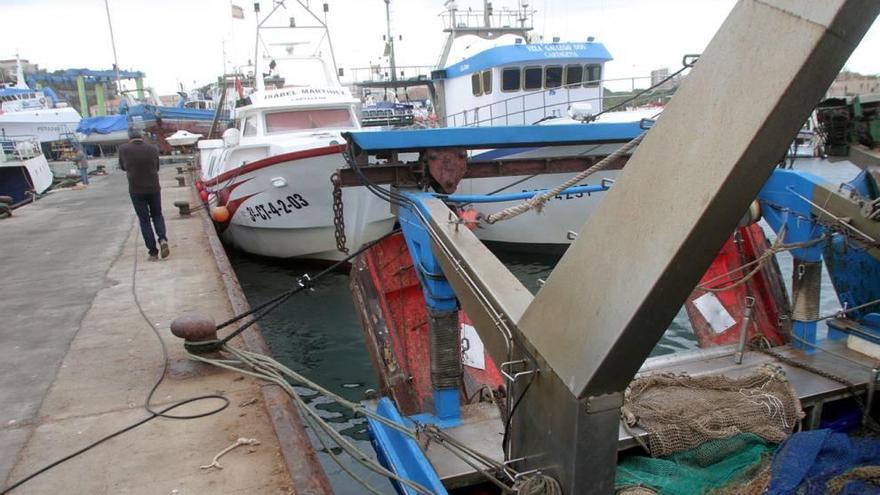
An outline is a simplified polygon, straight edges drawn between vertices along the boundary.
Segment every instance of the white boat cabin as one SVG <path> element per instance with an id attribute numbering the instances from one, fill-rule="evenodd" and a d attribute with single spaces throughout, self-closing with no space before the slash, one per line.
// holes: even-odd
<path id="1" fill-rule="evenodd" d="M 494 46 L 450 64 L 444 69 L 434 73 L 444 100 L 444 116 L 447 127 L 515 125 L 530 125 L 548 118 L 566 116 L 571 104 L 577 102 L 581 110 L 586 109 L 591 114 L 602 110 L 602 83 L 604 63 L 612 59 L 603 44 L 591 40 L 583 43 L 526 43 L 522 37 L 507 33 L 493 40 Z"/>

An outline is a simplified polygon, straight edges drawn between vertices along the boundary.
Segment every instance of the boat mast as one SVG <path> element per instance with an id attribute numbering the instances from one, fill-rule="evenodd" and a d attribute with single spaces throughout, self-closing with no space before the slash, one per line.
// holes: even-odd
<path id="1" fill-rule="evenodd" d="M 121 81 L 117 57 L 117 53 L 115 44 L 115 40 L 109 8 L 109 1 L 105 0 L 105 8 L 107 16 L 113 54 L 114 62 L 114 68 L 116 77 L 117 93 L 118 94 L 122 92 Z"/>
<path id="2" fill-rule="evenodd" d="M 391 74 L 391 78 L 393 82 L 397 80 L 396 72 L 396 68 L 394 46 L 394 42 L 393 37 L 391 32 L 390 15 L 390 4 L 391 0 L 385 0 L 386 6 L 386 19 L 387 35 L 389 50 L 389 59 Z"/>
<path id="3" fill-rule="evenodd" d="M 16 53 L 16 61 L 17 65 L 16 70 L 16 84 L 14 87 L 17 89 L 30 89 L 26 82 L 24 74 L 24 70 L 18 53 Z"/>

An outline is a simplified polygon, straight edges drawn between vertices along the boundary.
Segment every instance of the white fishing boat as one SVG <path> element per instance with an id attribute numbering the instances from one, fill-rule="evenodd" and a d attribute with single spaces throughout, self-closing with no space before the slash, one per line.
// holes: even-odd
<path id="1" fill-rule="evenodd" d="M 16 85 L 0 86 L 0 136 L 34 136 L 42 143 L 64 140 L 76 130 L 81 117 L 77 111 L 60 100 L 52 89 L 32 90 L 26 83 L 22 66 L 19 60 L 17 67 Z"/>
<path id="2" fill-rule="evenodd" d="M 0 138 L 0 196 L 7 196 L 12 198 L 13 204 L 23 202 L 43 193 L 52 185 L 53 175 L 46 159 L 42 152 L 39 140 L 34 136 L 19 136 L 13 137 Z"/>
<path id="3" fill-rule="evenodd" d="M 225 130 L 222 140 L 200 140 L 203 185 L 209 195 L 222 238 L 230 244 L 246 252 L 269 257 L 338 260 L 345 256 L 342 246 L 353 249 L 390 231 L 394 223 L 389 204 L 371 194 L 364 187 L 344 189 L 339 197 L 344 207 L 344 213 L 334 218 L 334 198 L 331 177 L 336 170 L 347 166 L 342 152 L 345 148 L 341 132 L 360 128 L 355 112 L 357 102 L 348 89 L 339 84 L 334 63 L 319 56 L 293 57 L 293 43 L 284 47 L 290 56 L 271 58 L 271 80 L 285 81 L 277 86 L 266 87 L 262 77 L 256 78 L 255 88 L 236 109 L 237 128 Z"/>

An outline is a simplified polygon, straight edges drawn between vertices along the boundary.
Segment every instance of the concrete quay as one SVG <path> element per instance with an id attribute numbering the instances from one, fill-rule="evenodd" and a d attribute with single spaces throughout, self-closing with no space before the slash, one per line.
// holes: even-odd
<path id="1" fill-rule="evenodd" d="M 328 493 L 329 485 L 309 445 L 295 410 L 273 387 L 231 372 L 192 362 L 185 357 L 182 344 L 167 330 L 172 319 L 187 311 L 205 312 L 221 322 L 247 307 L 233 274 L 204 212 L 181 218 L 172 203 L 183 198 L 195 204 L 190 187 L 178 187 L 176 166 L 162 167 L 163 203 L 171 251 L 169 259 L 149 263 L 128 195 L 125 174 L 108 166 L 109 175 L 93 177 L 91 186 L 55 191 L 0 222 L 0 278 L 6 287 L 0 300 L 0 446 L 0 487 L 6 487 L 48 464 L 148 415 L 142 404 L 163 366 L 160 344 L 135 305 L 134 294 L 165 341 L 169 352 L 168 374 L 154 397 L 154 410 L 196 395 L 221 394 L 229 399 L 231 405 L 218 414 L 192 420 L 156 418 L 42 474 L 11 492 L 16 494 L 97 493 L 155 494 L 254 493 Z M 258 439 L 260 445 L 236 448 L 221 459 L 223 469 L 200 469 L 240 437 Z M 209 399 L 175 409 L 171 414 L 192 414 L 215 409 L 222 402 Z M 239 344 L 265 348 L 259 333 L 248 330 Z"/>

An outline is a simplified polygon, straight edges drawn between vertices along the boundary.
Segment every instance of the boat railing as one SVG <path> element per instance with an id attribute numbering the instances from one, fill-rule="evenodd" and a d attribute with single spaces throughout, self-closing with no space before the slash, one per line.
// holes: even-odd
<path id="1" fill-rule="evenodd" d="M 360 82 L 391 82 L 391 67 L 377 65 L 376 66 L 347 68 L 352 84 L 356 85 Z M 428 65 L 411 65 L 403 66 L 397 65 L 395 69 L 396 74 L 399 79 L 417 79 L 423 77 L 427 79 L 436 67 Z"/>
<path id="2" fill-rule="evenodd" d="M 4 135 L 0 137 L 0 150 L 2 150 L 2 161 L 14 161 L 18 160 L 23 161 L 42 155 L 42 151 L 39 139 L 35 136 L 27 135 L 15 136 Z"/>
<path id="3" fill-rule="evenodd" d="M 607 110 L 606 104 L 614 105 L 642 92 L 637 86 L 640 81 L 647 81 L 649 86 L 652 81 L 651 76 L 642 76 L 638 77 L 619 78 L 580 82 L 518 95 L 460 111 L 440 119 L 440 125 L 444 127 L 478 127 L 484 125 L 530 125 L 549 118 L 562 117 L 568 111 L 572 104 L 578 103 L 601 102 L 602 108 Z M 607 83 L 615 83 L 619 85 L 627 82 L 631 85 L 629 92 L 583 98 L 571 96 L 573 90 L 588 86 L 595 86 L 603 89 Z M 669 97 L 676 87 L 663 85 L 653 89 L 639 96 L 646 99 L 660 95 Z M 558 96 L 560 92 L 564 93 L 564 99 Z M 597 108 L 594 113 L 601 110 Z"/>
<path id="4" fill-rule="evenodd" d="M 509 9 L 503 8 L 499 10 L 494 9 L 484 10 L 447 10 L 439 15 L 445 31 L 466 30 L 502 29 L 506 28 L 532 30 L 535 11 L 526 9 Z"/>

